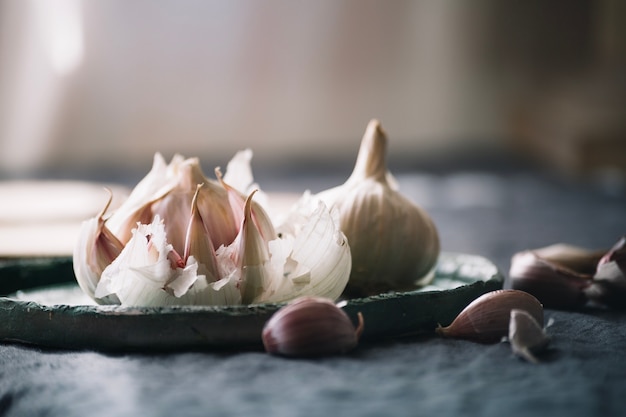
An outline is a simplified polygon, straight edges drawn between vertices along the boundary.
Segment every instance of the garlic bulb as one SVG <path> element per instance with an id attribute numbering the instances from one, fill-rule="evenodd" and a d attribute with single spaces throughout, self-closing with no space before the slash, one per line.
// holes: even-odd
<path id="1" fill-rule="evenodd" d="M 168 165 L 158 153 L 155 157 L 153 168 L 135 188 L 125 202 L 109 217 L 105 218 L 107 207 L 96 217 L 83 223 L 74 252 L 74 271 L 81 289 L 99 303 L 110 304 L 153 306 L 194 304 L 215 305 L 284 302 L 303 295 L 321 296 L 334 299 L 340 296 L 348 280 L 351 263 L 350 250 L 344 235 L 340 231 L 337 217 L 321 203 L 299 217 L 293 218 L 280 239 L 267 213 L 253 198 L 258 192 L 248 192 L 252 179 L 249 166 L 250 152 L 235 156 L 235 162 L 229 165 L 228 177 L 245 191 L 239 190 L 228 184 L 217 170 L 218 182 L 205 177 L 196 158 L 185 159 L 177 154 Z M 242 176 L 237 175 L 238 170 L 244 171 Z"/>
<path id="2" fill-rule="evenodd" d="M 420 284 L 426 284 L 432 279 L 440 248 L 438 233 L 432 220 L 425 211 L 400 194 L 386 166 L 386 156 L 387 138 L 378 120 L 372 120 L 367 126 L 353 172 L 343 185 L 319 193 L 315 197 L 338 209 L 343 233 L 347 236 L 352 254 L 352 269 L 345 294 L 349 296 L 365 296 L 393 290 L 413 289 Z"/>
<path id="3" fill-rule="evenodd" d="M 267 352 L 280 355 L 305 357 L 329 355 L 345 353 L 356 347 L 364 326 L 362 314 L 358 313 L 359 323 L 356 329 L 345 312 L 331 301 L 327 299 L 318 297 L 300 297 L 276 312 L 265 325 L 262 334 L 263 343 Z"/>
<path id="4" fill-rule="evenodd" d="M 543 306 L 533 295 L 517 290 L 496 290 L 482 295 L 473 301 L 461 311 L 449 326 L 445 327 L 438 326 L 435 332 L 445 337 L 465 339 L 479 342 L 488 343 L 496 342 L 508 335 L 511 310 L 516 309 L 527 311 L 538 323 L 543 323 Z"/>

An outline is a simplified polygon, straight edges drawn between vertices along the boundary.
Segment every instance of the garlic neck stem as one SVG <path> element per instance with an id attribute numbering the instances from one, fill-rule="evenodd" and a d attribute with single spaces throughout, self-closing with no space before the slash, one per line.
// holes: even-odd
<path id="1" fill-rule="evenodd" d="M 381 182 L 386 181 L 387 166 L 386 165 L 386 158 L 387 138 L 385 133 L 382 129 L 380 122 L 373 118 L 369 123 L 363 137 L 353 172 L 348 181 L 366 178 L 371 178 Z"/>

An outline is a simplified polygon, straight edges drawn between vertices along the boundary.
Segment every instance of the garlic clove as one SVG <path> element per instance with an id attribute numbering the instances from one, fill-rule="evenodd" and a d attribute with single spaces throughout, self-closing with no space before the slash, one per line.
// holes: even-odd
<path id="1" fill-rule="evenodd" d="M 362 314 L 358 313 L 359 323 L 356 329 L 347 314 L 330 300 L 318 297 L 301 297 L 278 310 L 265 325 L 262 332 L 262 338 L 265 349 L 268 353 L 293 357 L 308 357 L 341 354 L 348 352 L 356 347 L 364 326 Z"/>
<path id="2" fill-rule="evenodd" d="M 219 271 L 215 252 L 211 238 L 207 232 L 204 223 L 197 206 L 197 198 L 202 185 L 200 183 L 197 188 L 191 203 L 191 213 L 188 225 L 186 231 L 184 254 L 184 258 L 180 266 L 184 266 L 192 255 L 197 260 L 201 267 L 201 273 L 206 275 L 210 283 L 219 280 Z"/>
<path id="3" fill-rule="evenodd" d="M 235 262 L 242 272 L 241 283 L 241 287 L 242 299 L 244 303 L 252 303 L 258 296 L 262 294 L 264 289 L 268 286 L 271 279 L 271 272 L 267 269 L 267 264 L 270 258 L 268 244 L 261 234 L 252 218 L 251 202 L 255 192 L 253 191 L 248 197 L 245 202 L 244 209 L 244 215 L 238 236 L 233 244 L 237 249 L 235 253 Z"/>
<path id="4" fill-rule="evenodd" d="M 122 250 L 124 246 L 110 230 L 106 226 L 103 218 L 112 200 L 112 195 L 109 190 L 109 199 L 102 211 L 96 217 L 82 223 L 78 238 L 74 249 L 73 268 L 80 288 L 87 294 L 96 301 L 103 304 L 116 304 L 120 301 L 114 296 L 107 297 L 100 299 L 95 299 L 95 292 L 101 276 L 102 272 L 119 254 Z"/>
<path id="5" fill-rule="evenodd" d="M 180 155 L 175 155 L 169 165 L 165 161 L 163 157 L 160 153 L 155 153 L 152 167 L 149 172 L 133 189 L 129 196 L 124 202 L 107 220 L 107 226 L 124 244 L 131 238 L 131 230 L 139 223 L 147 224 L 151 222 L 153 217 L 150 211 L 149 203 L 163 196 L 176 186 L 177 180 L 174 172 L 178 170 L 178 166 L 183 162 L 184 158 Z"/>
<path id="6" fill-rule="evenodd" d="M 544 260 L 576 272 L 580 274 L 592 274 L 596 269 L 598 263 L 606 252 L 605 250 L 592 250 L 564 243 L 558 243 L 552 245 L 532 250 L 533 253 Z"/>
<path id="7" fill-rule="evenodd" d="M 581 308 L 588 301 L 584 290 L 592 284 L 591 275 L 583 274 L 541 256 L 538 254 L 548 255 L 550 259 L 563 259 L 563 252 L 557 251 L 551 254 L 546 254 L 545 251 L 526 251 L 515 254 L 512 259 L 509 274 L 510 288 L 528 292 L 535 296 L 545 307 L 561 309 Z M 576 262 L 565 262 L 570 265 Z"/>
<path id="8" fill-rule="evenodd" d="M 378 120 L 371 120 L 363 137 L 353 172 L 343 185 L 322 192 L 314 196 L 331 208 L 336 208 L 339 214 L 342 232 L 346 235 L 352 252 L 352 269 L 345 295 L 351 297 L 366 296 L 388 291 L 415 289 L 419 280 L 422 285 L 431 278 L 440 250 L 439 236 L 432 220 L 425 211 L 399 193 L 386 166 L 387 137 Z"/>
<path id="9" fill-rule="evenodd" d="M 243 221 L 247 197 L 243 194 L 241 190 L 234 187 L 227 183 L 218 167 L 214 170 L 219 182 L 227 192 L 229 202 L 236 221 L 239 225 Z M 269 216 L 262 206 L 257 203 L 254 200 L 250 202 L 250 211 L 252 220 L 265 240 L 270 240 L 276 238 L 277 234 L 275 230 L 272 222 Z M 258 188 L 246 191 L 248 196 L 253 192 L 256 198 L 261 192 Z M 234 165 L 237 167 L 243 163 L 239 163 Z M 229 169 L 232 168 L 231 163 L 229 163 Z"/>
<path id="10" fill-rule="evenodd" d="M 532 363 L 539 363 L 534 354 L 546 348 L 550 340 L 545 331 L 532 315 L 524 310 L 516 309 L 512 309 L 510 313 L 510 318 L 508 338 L 511 345 L 512 350 L 515 355 L 519 356 Z"/>
<path id="11" fill-rule="evenodd" d="M 180 254 L 184 252 L 187 229 L 193 209 L 191 203 L 194 197 L 198 200 L 197 194 L 200 192 L 198 184 L 204 184 L 206 179 L 202 173 L 198 165 L 198 161 L 190 159 L 182 162 L 178 168 L 179 173 L 178 180 L 173 188 L 164 195 L 153 201 L 147 202 L 146 206 L 150 208 L 151 217 L 149 222 L 151 222 L 153 217 L 158 215 L 160 218 L 165 220 L 165 231 L 169 241 L 173 246 L 175 251 Z"/>
<path id="12" fill-rule="evenodd" d="M 445 327 L 440 326 L 435 330 L 440 336 L 463 339 L 486 343 L 493 343 L 499 341 L 508 334 L 511 309 L 519 309 L 527 311 L 538 322 L 543 324 L 543 305 L 533 296 L 525 291 L 510 290 L 497 290 L 484 294 L 473 301 L 460 312 L 450 325 Z"/>

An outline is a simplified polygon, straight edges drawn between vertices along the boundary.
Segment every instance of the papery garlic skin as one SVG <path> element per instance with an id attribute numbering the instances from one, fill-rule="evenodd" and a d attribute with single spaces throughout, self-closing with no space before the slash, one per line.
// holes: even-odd
<path id="1" fill-rule="evenodd" d="M 107 219 L 107 226 L 123 242 L 127 241 L 136 223 L 149 224 L 157 214 L 166 221 L 166 232 L 175 249 L 181 253 L 187 225 L 191 215 L 191 203 L 199 185 L 201 185 L 197 199 L 198 209 L 205 222 L 206 231 L 213 241 L 215 250 L 223 244 L 230 244 L 237 234 L 239 224 L 228 198 L 228 191 L 216 181 L 207 178 L 203 172 L 197 158 L 184 159 L 181 155 L 174 155 L 170 164 L 166 165 L 161 155 L 156 153 L 153 166 L 149 173 L 132 191 L 128 199 Z"/>
<path id="2" fill-rule="evenodd" d="M 518 309 L 512 309 L 510 313 L 510 317 L 508 339 L 511 345 L 512 352 L 517 355 L 530 362 L 536 364 L 540 362 L 534 354 L 546 348 L 550 341 L 550 339 L 547 335 L 542 327 L 530 313 L 524 310 Z"/>
<path id="3" fill-rule="evenodd" d="M 82 224 L 82 233 L 80 233 L 76 246 L 81 250 L 76 250 L 73 259 L 73 265 L 79 286 L 84 292 L 96 301 L 103 304 L 115 304 L 119 303 L 119 299 L 114 295 L 109 296 L 102 298 L 96 298 L 95 294 L 97 286 L 100 280 L 100 276 L 105 269 L 121 252 L 124 246 L 111 231 L 107 228 L 103 217 L 112 200 L 112 194 L 103 210 L 95 217 L 87 221 Z"/>
<path id="4" fill-rule="evenodd" d="M 387 140 L 378 120 L 372 120 L 366 129 L 353 173 L 343 185 L 319 193 L 315 197 L 338 210 L 341 222 L 341 230 L 347 237 L 352 253 L 352 271 L 346 290 L 347 296 L 365 296 L 393 290 L 404 290 L 413 289 L 420 284 L 426 284 L 432 279 L 440 250 L 439 236 L 434 223 L 426 212 L 397 191 L 385 163 Z"/>
<path id="5" fill-rule="evenodd" d="M 105 269 L 95 294 L 98 299 L 114 293 L 123 305 L 157 306 L 187 304 L 224 305 L 241 303 L 241 296 L 237 287 L 237 276 L 235 272 L 215 282 L 209 282 L 205 275 L 198 274 L 198 262 L 191 257 L 183 268 L 172 268 L 171 262 L 168 256 L 173 249 L 172 245 L 167 242 L 164 223 L 157 215 L 150 225 L 139 225 L 133 232 L 133 236 L 122 252 L 111 265 Z"/>
<path id="6" fill-rule="evenodd" d="M 527 292 L 536 297 L 546 308 L 567 309 L 575 309 L 583 307 L 588 301 L 584 291 L 592 284 L 591 276 L 580 273 L 554 261 L 550 258 L 539 256 L 545 252 L 540 249 L 535 251 L 525 251 L 517 253 L 512 257 L 508 279 L 510 288 Z"/>

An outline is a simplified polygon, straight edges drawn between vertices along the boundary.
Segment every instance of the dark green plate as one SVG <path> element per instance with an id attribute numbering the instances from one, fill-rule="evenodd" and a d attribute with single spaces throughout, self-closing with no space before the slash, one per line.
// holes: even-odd
<path id="1" fill-rule="evenodd" d="M 75 282 L 70 258 L 0 260 L 0 308 L 0 341 L 25 343 L 45 347 L 68 349 L 86 349 L 106 351 L 146 351 L 260 348 L 263 325 L 281 305 L 271 304 L 219 307 L 202 306 L 142 307 L 99 306 L 92 303 L 80 290 Z M 483 257 L 463 254 L 442 253 L 432 285 L 414 291 L 382 294 L 370 297 L 347 300 L 343 308 L 356 324 L 358 311 L 363 313 L 365 324 L 362 340 L 372 341 L 415 334 L 432 333 L 438 324 L 448 325 L 464 307 L 483 293 L 503 288 L 503 277 L 493 263 Z"/>

